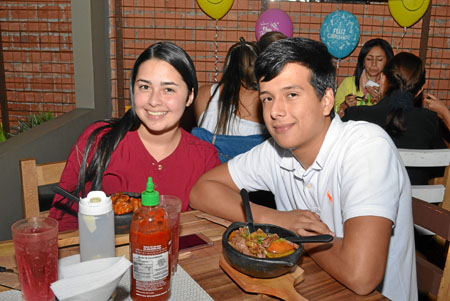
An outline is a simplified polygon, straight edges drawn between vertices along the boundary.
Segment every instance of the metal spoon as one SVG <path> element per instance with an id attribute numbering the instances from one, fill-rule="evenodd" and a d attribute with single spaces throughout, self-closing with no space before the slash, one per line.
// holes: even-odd
<path id="1" fill-rule="evenodd" d="M 334 239 L 332 235 L 326 234 L 322 235 L 304 236 L 297 236 L 285 237 L 285 239 L 295 243 L 323 243 L 330 242 Z"/>
<path id="2" fill-rule="evenodd" d="M 245 211 L 246 218 L 248 223 L 249 233 L 255 232 L 255 228 L 253 222 L 253 218 L 250 205 L 250 201 L 248 193 L 246 189 L 241 189 L 241 191 L 240 192 L 244 207 Z"/>

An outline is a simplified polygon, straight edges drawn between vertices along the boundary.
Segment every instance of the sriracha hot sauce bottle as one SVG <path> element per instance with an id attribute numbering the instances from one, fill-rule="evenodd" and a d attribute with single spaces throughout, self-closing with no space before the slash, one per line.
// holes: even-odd
<path id="1" fill-rule="evenodd" d="M 171 250 L 171 239 L 170 226 L 167 213 L 159 204 L 159 193 L 154 190 L 154 186 L 151 177 L 149 177 L 145 191 L 141 195 L 142 205 L 133 215 L 130 227 L 130 260 L 132 261 L 131 280 L 131 298 L 134 300 L 168 300 L 170 296 L 170 280 L 171 274 L 169 258 Z"/>

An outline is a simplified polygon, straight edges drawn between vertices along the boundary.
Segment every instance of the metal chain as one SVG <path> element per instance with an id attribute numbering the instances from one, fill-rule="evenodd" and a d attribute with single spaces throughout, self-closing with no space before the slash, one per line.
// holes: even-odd
<path id="1" fill-rule="evenodd" d="M 215 67 L 214 81 L 217 83 L 218 82 L 217 77 L 219 72 L 218 65 L 217 67 L 219 59 L 218 58 L 218 45 L 217 41 L 219 28 L 218 27 L 218 19 L 216 19 L 216 23 L 215 26 L 216 32 L 214 38 L 215 49 L 214 53 L 215 61 L 214 65 Z"/>

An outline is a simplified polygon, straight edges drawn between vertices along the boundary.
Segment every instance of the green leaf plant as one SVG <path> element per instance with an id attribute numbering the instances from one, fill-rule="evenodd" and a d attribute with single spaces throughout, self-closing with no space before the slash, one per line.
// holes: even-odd
<path id="1" fill-rule="evenodd" d="M 52 112 L 38 112 L 40 113 L 33 114 L 27 117 L 26 121 L 20 120 L 19 120 L 17 125 L 11 127 L 11 132 L 8 134 L 11 136 L 15 136 L 41 124 L 44 122 L 49 120 L 53 118 L 53 116 Z"/>

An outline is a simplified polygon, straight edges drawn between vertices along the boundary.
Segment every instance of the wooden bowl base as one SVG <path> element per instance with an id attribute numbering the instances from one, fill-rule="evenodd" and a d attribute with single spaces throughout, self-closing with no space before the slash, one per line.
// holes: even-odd
<path id="1" fill-rule="evenodd" d="M 222 254 L 219 261 L 220 266 L 243 290 L 247 292 L 271 295 L 285 300 L 294 300 L 303 301 L 307 300 L 296 291 L 294 287 L 302 281 L 304 280 L 304 270 L 298 266 L 294 271 L 275 278 L 264 279 L 251 277 L 240 272 L 233 268 L 226 260 Z"/>

